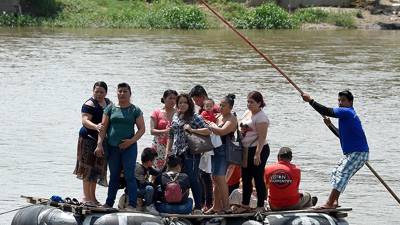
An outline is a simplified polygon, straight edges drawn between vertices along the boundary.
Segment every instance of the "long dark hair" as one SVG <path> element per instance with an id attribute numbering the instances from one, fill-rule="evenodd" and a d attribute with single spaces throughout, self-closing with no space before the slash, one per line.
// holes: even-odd
<path id="1" fill-rule="evenodd" d="M 180 99 L 182 98 L 186 98 L 188 103 L 188 109 L 183 115 L 183 119 L 187 122 L 191 121 L 193 117 L 194 113 L 194 104 L 192 100 L 188 94 L 179 94 L 177 97 L 176 102 L 176 106 L 178 109 L 178 104 Z M 181 113 L 177 114 L 180 115 L 180 114 Z"/>

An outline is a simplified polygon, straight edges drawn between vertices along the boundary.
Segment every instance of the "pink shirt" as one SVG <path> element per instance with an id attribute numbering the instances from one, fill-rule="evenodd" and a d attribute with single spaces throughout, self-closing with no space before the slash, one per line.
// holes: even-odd
<path id="1" fill-rule="evenodd" d="M 171 123 L 166 117 L 165 112 L 162 112 L 161 109 L 156 109 L 156 110 L 152 112 L 151 117 L 155 122 L 155 129 L 161 130 L 165 129 L 169 127 Z M 157 138 L 157 142 L 160 144 L 162 144 L 167 145 L 168 135 L 159 135 L 154 137 Z"/>

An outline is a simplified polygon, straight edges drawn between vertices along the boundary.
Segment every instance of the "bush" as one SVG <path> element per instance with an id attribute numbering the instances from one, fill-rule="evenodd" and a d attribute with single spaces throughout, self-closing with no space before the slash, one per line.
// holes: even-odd
<path id="1" fill-rule="evenodd" d="M 6 14 L 8 13 L 2 12 L 4 13 L 0 15 L 0 26 L 18 27 L 23 26 L 37 26 L 41 25 L 41 20 L 28 15 Z"/>
<path id="2" fill-rule="evenodd" d="M 273 3 L 268 3 L 256 8 L 254 12 L 254 19 L 251 25 L 252 28 L 263 29 L 291 29 L 295 27 L 294 21 L 290 17 L 289 13 L 280 7 Z"/>
<path id="3" fill-rule="evenodd" d="M 248 29 L 291 29 L 297 27 L 296 21 L 291 18 L 290 14 L 283 9 L 277 5 L 273 3 L 267 3 L 253 9 L 244 12 L 238 17 L 231 19 L 237 28 Z"/>
<path id="4" fill-rule="evenodd" d="M 168 28 L 191 29 L 199 29 L 204 28 L 206 27 L 206 23 L 205 16 L 198 8 L 185 6 L 173 6 L 175 7 L 168 8 L 164 10 L 163 15 L 164 19 L 166 20 L 168 24 Z"/>

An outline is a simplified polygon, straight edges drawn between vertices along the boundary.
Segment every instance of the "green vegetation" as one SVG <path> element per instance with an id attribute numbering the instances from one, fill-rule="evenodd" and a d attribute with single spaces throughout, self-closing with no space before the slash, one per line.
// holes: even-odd
<path id="1" fill-rule="evenodd" d="M 356 14 L 347 12 L 330 12 L 325 10 L 312 8 L 306 8 L 304 9 L 300 9 L 296 11 L 293 15 L 293 18 L 298 21 L 299 24 L 308 23 L 316 23 L 314 24 L 322 23 L 326 23 L 331 24 L 342 27 L 349 28 L 355 28 L 356 26 L 355 25 L 356 21 L 355 20 Z"/>
<path id="2" fill-rule="evenodd" d="M 148 3 L 142 0 L 23 0 L 23 9 L 30 14 L 18 15 L 13 15 L 4 13 L 0 15 L 0 26 L 36 26 L 59 27 L 73 27 L 77 28 L 90 27 L 129 28 L 143 28 L 150 29 L 154 28 L 169 29 L 196 29 L 215 28 L 220 26 L 219 22 L 205 9 L 196 5 L 185 4 L 182 0 L 157 0 L 151 3 Z M 211 2 L 227 19 L 233 23 L 235 27 L 245 29 L 291 29 L 298 28 L 305 23 L 327 23 L 348 28 L 355 28 L 355 15 L 348 13 L 338 13 L 325 11 L 321 9 L 314 9 L 310 8 L 297 10 L 295 13 L 291 14 L 274 3 L 266 3 L 258 7 L 253 8 L 247 7 L 243 4 L 226 0 L 215 0 Z"/>

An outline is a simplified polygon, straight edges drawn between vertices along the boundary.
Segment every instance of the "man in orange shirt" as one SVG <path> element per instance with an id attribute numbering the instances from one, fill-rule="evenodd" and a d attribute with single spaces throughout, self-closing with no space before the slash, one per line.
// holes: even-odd
<path id="1" fill-rule="evenodd" d="M 269 192 L 268 199 L 271 210 L 296 210 L 310 207 L 315 205 L 317 201 L 317 197 L 311 197 L 310 193 L 299 193 L 299 186 L 300 182 L 301 174 L 300 168 L 295 165 L 291 163 L 292 157 L 292 152 L 290 148 L 286 147 L 282 147 L 278 153 L 278 162 L 274 164 L 267 166 L 264 173 L 267 190 Z"/>

